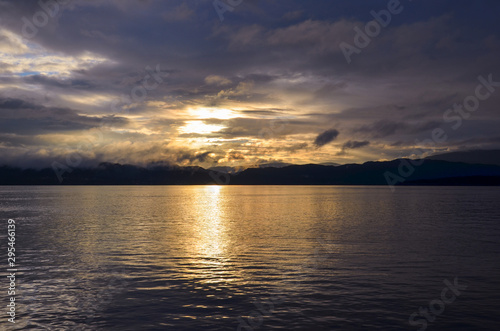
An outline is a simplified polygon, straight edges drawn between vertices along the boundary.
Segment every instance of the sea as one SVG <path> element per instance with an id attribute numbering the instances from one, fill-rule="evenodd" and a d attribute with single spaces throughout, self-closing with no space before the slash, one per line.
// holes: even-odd
<path id="1" fill-rule="evenodd" d="M 396 187 L 394 191 L 386 186 L 212 186 L 0 186 L 0 246 L 3 258 L 0 264 L 0 330 L 387 330 L 500 330 L 500 187 Z"/>

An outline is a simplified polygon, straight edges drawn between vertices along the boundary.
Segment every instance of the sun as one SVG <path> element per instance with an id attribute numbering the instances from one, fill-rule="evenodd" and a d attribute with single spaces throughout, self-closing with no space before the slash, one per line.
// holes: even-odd
<path id="1" fill-rule="evenodd" d="M 202 121 L 198 120 L 194 120 L 192 121 L 186 121 L 184 126 L 181 127 L 177 130 L 181 133 L 185 134 L 189 133 L 206 134 L 217 132 L 225 128 L 225 126 L 224 125 L 216 124 L 207 124 Z"/>
<path id="2" fill-rule="evenodd" d="M 238 114 L 232 110 L 223 108 L 215 108 L 200 107 L 198 108 L 188 110 L 189 115 L 195 118 L 200 119 L 214 119 L 225 120 L 233 118 L 238 117 Z"/>

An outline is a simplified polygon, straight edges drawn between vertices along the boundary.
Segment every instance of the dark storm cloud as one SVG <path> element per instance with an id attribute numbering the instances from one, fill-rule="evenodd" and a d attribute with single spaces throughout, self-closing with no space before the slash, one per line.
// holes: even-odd
<path id="1" fill-rule="evenodd" d="M 60 80 L 41 75 L 28 75 L 30 76 L 26 76 L 21 79 L 24 83 L 28 84 L 37 85 L 42 85 L 49 88 L 55 88 L 53 87 L 62 88 L 67 88 L 73 86 L 72 82 Z M 81 83 L 79 87 L 83 87 Z"/>
<path id="2" fill-rule="evenodd" d="M 382 138 L 393 135 L 406 129 L 409 127 L 407 123 L 382 120 L 381 120 L 369 125 L 365 125 L 356 130 L 358 132 L 364 132 L 369 133 L 372 137 L 377 138 Z"/>
<path id="3" fill-rule="evenodd" d="M 32 145 L 33 145 L 34 141 L 32 136 L 19 135 L 15 134 L 4 133 L 0 133 L 0 145 L 6 147 L 26 147 Z M 44 144 L 43 143 L 41 144 L 46 146 L 50 145 L 48 143 Z M 37 143 L 39 146 L 41 143 L 39 140 Z"/>
<path id="4" fill-rule="evenodd" d="M 368 141 L 348 141 L 342 145 L 342 149 L 344 150 L 349 149 L 355 149 L 363 147 L 368 145 L 371 143 Z"/>
<path id="5" fill-rule="evenodd" d="M 246 0 L 220 22 L 211 1 L 179 0 L 165 1 L 75 0 L 61 6 L 57 14 L 29 40 L 39 49 L 27 57 L 15 54 L 15 61 L 2 56 L 1 73 L 0 127 L 4 133 L 13 132 L 27 137 L 39 134 L 89 129 L 98 126 L 104 115 L 115 113 L 104 100 L 130 95 L 132 89 L 141 83 L 147 73 L 145 69 L 159 64 L 164 75 L 162 84 L 150 91 L 144 101 L 125 105 L 130 114 L 145 116 L 140 123 L 120 117 L 110 118 L 115 126 L 134 124 L 153 131 L 170 133 L 189 119 L 176 114 L 191 107 L 204 106 L 237 109 L 242 118 L 204 121 L 226 126 L 221 131 L 205 135 L 187 134 L 183 137 L 205 136 L 227 139 L 281 139 L 292 134 L 310 136 L 329 126 L 350 134 L 351 143 L 370 141 L 366 149 L 373 148 L 380 139 L 389 144 L 402 141 L 401 149 L 413 143 L 415 137 L 429 138 L 429 130 L 442 125 L 443 111 L 473 92 L 478 76 L 493 73 L 496 80 L 500 80 L 500 27 L 497 23 L 500 1 L 443 0 L 438 4 L 422 1 L 405 2 L 403 11 L 348 64 L 339 48 L 339 42 L 353 43 L 355 26 L 363 27 L 371 18 L 370 11 L 386 8 L 388 1 L 301 1 L 297 0 L 255 1 Z M 499 124 L 499 95 L 496 91 L 460 130 L 451 134 L 447 144 L 485 144 Z M 37 0 L 0 1 L 0 27 L 22 37 L 24 17 L 30 20 L 41 8 Z M 104 60 L 70 70 L 64 75 L 36 72 L 43 65 L 57 64 L 58 58 L 31 63 L 31 58 L 47 53 L 69 58 L 70 62 L 89 53 Z M 334 140 L 337 134 L 327 131 L 316 138 L 315 146 L 320 147 Z M 10 41 L 0 44 L 0 54 L 19 46 L 10 38 L 0 36 L 0 40 Z M 283 115 L 294 115 L 283 127 L 270 121 Z M 30 143 L 25 139 L 2 136 L 4 142 L 10 139 L 11 146 Z M 132 139 L 133 133 L 111 134 L 114 139 Z M 190 152 L 186 162 L 199 162 L 201 157 Z M 161 106 L 151 106 L 148 101 L 162 102 Z"/>
<path id="6" fill-rule="evenodd" d="M 35 105 L 23 100 L 18 99 L 4 98 L 0 98 L 0 108 L 2 112 L 1 114 L 5 114 L 9 111 L 14 111 L 14 112 L 18 109 L 32 109 L 37 107 Z"/>
<path id="7" fill-rule="evenodd" d="M 346 155 L 348 150 L 357 149 L 370 145 L 370 142 L 368 141 L 352 141 L 350 140 L 346 142 L 341 146 L 341 150 L 335 155 Z"/>
<path id="8" fill-rule="evenodd" d="M 314 141 L 314 145 L 318 147 L 321 147 L 335 140 L 339 134 L 339 133 L 340 132 L 335 129 L 330 129 L 320 134 L 316 137 Z"/>
<path id="9" fill-rule="evenodd" d="M 420 49 L 430 31 L 418 32 L 428 24 L 428 30 L 447 22 L 441 21 L 422 23 L 417 26 L 400 26 L 394 23 L 387 32 L 388 36 L 373 41 L 372 52 L 362 58 L 370 62 L 371 67 L 346 66 L 338 48 L 338 42 L 344 38 L 353 38 L 352 24 L 340 18 L 348 16 L 363 20 L 376 5 L 368 3 L 354 11 L 354 7 L 336 3 L 307 4 L 307 13 L 315 18 L 280 26 L 267 20 L 281 10 L 281 16 L 289 13 L 289 2 L 282 8 L 279 3 L 272 6 L 262 3 L 258 4 L 264 16 L 257 25 L 248 25 L 249 16 L 241 20 L 227 20 L 220 27 L 210 2 L 205 3 L 173 1 L 166 3 L 152 2 L 122 3 L 115 1 L 87 2 L 80 1 L 76 7 L 61 7 L 62 14 L 57 19 L 59 37 L 54 39 L 50 29 L 43 29 L 35 40 L 58 50 L 72 54 L 89 50 L 106 56 L 131 69 L 139 70 L 150 63 L 162 63 L 164 67 L 175 66 L 184 75 L 202 81 L 210 73 L 233 75 L 237 72 L 253 78 L 256 83 L 269 83 L 275 75 L 252 72 L 248 70 L 258 64 L 294 72 L 308 70 L 320 75 L 327 70 L 348 70 L 349 74 L 366 72 L 372 76 L 373 70 L 386 70 L 379 65 L 371 65 L 380 61 L 390 62 L 394 71 L 397 63 L 404 63 L 404 70 L 408 70 L 408 65 L 398 53 L 409 48 L 415 54 L 414 49 Z M 230 41 L 252 45 L 260 40 L 259 47 L 250 49 L 250 53 L 233 52 L 224 48 L 226 37 Z M 16 11 L 18 16 L 31 14 L 40 9 L 30 1 L 21 1 Z M 179 13 L 175 17 L 195 19 L 196 23 L 179 20 L 175 22 L 164 21 L 167 14 Z M 90 29 L 80 12 L 92 17 L 94 36 L 90 37 L 84 32 Z M 393 52 L 387 53 L 385 46 L 386 39 L 397 42 L 399 46 L 392 46 Z M 206 43 L 206 33 L 214 26 L 218 33 Z M 243 14 L 253 16 L 250 12 L 243 13 L 243 6 L 231 14 L 236 18 Z M 113 43 L 100 39 L 98 35 L 107 36 L 115 35 L 116 39 Z M 405 43 L 406 38 L 401 38 L 409 32 L 415 33 L 417 37 Z M 311 53 L 303 44 L 313 45 L 318 50 Z M 299 2 L 292 2 L 301 12 L 303 5 Z M 263 31 L 264 39 L 251 31 Z M 321 53 L 328 57 L 329 62 L 323 62 Z M 328 86 L 341 86 L 346 83 L 340 82 Z M 415 5 L 412 12 L 423 9 Z M 328 92 L 319 92 L 324 97 L 328 97 Z M 328 20 L 321 19 L 328 12 Z M 204 61 L 197 61 L 203 53 Z M 172 27 L 183 24 L 181 29 Z M 148 20 L 143 20 L 144 15 L 148 15 Z M 400 37 L 397 31 L 403 29 Z M 187 98 L 193 95 L 183 94 Z"/>
<path id="10" fill-rule="evenodd" d="M 397 134 L 416 134 L 424 132 L 430 132 L 434 129 L 443 126 L 443 122 L 437 121 L 423 121 L 413 122 L 384 120 L 380 120 L 368 125 L 364 125 L 357 129 L 353 130 L 356 133 L 367 133 L 370 137 L 377 138 L 384 138 L 396 135 Z"/>
<path id="11" fill-rule="evenodd" d="M 94 117 L 79 115 L 75 110 L 64 108 L 47 107 L 40 105 L 17 99 L 5 98 L 0 98 L 0 131 L 4 133 L 12 133 L 28 135 L 33 135 L 52 132 L 84 130 L 99 127 L 104 124 L 119 127 L 124 126 L 128 123 L 127 119 L 121 117 L 109 116 Z"/>

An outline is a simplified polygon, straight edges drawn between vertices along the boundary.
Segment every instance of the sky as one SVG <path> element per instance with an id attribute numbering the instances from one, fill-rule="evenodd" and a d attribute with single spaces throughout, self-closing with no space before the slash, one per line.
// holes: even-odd
<path id="1" fill-rule="evenodd" d="M 293 163 L 341 164 L 424 156 L 451 151 L 500 148 L 500 26 L 498 22 L 500 2 L 491 0 L 391 0 L 387 1 L 209 0 L 70 0 L 14 1 L 0 0 L 0 164 L 25 167 L 49 167 L 56 162 L 69 167 L 94 166 L 104 161 L 145 166 L 153 164 L 212 167 L 217 166 L 248 167 L 266 164 Z"/>

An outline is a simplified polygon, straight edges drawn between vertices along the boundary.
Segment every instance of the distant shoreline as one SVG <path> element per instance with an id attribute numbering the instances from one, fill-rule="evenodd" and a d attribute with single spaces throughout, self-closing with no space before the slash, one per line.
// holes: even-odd
<path id="1" fill-rule="evenodd" d="M 216 171 L 199 167 L 139 167 L 131 165 L 112 164 L 108 163 L 95 168 L 75 168 L 58 177 L 52 168 L 39 169 L 24 169 L 5 166 L 0 166 L 0 185 L 7 186 L 30 185 L 69 186 L 94 185 L 135 185 L 229 185 L 311 185 L 320 186 L 331 185 L 388 186 L 392 189 L 396 186 L 500 186 L 500 166 L 483 164 L 473 164 L 435 160 L 426 160 L 415 167 L 411 173 L 402 177 L 401 166 L 405 161 L 408 165 L 412 160 L 402 159 L 393 161 L 375 162 L 367 162 L 363 164 L 352 164 L 335 166 L 315 165 L 294 165 L 278 168 L 249 168 L 243 171 L 233 174 Z M 394 177 L 396 181 L 388 181 Z"/>

